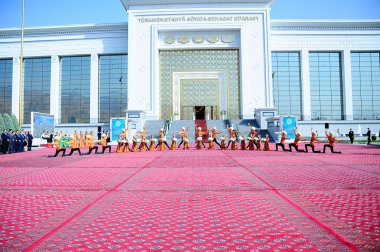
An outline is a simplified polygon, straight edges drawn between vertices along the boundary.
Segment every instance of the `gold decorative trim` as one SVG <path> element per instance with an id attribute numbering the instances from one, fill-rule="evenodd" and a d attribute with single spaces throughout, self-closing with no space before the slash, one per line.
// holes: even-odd
<path id="1" fill-rule="evenodd" d="M 205 40 L 206 39 L 202 36 L 195 36 L 194 38 L 193 36 L 193 41 L 194 43 L 198 43 L 199 44 L 204 42 Z"/>
<path id="2" fill-rule="evenodd" d="M 222 42 L 226 43 L 230 43 L 234 42 L 235 39 L 234 36 L 230 35 L 224 35 L 226 36 L 222 36 Z"/>
<path id="3" fill-rule="evenodd" d="M 183 44 L 186 44 L 190 42 L 190 39 L 186 36 L 182 36 L 178 39 L 178 43 L 179 42 Z"/>
<path id="4" fill-rule="evenodd" d="M 164 43 L 168 44 L 172 44 L 175 43 L 176 39 L 174 36 L 169 36 L 164 38 Z"/>
<path id="5" fill-rule="evenodd" d="M 216 36 L 212 35 L 208 37 L 207 41 L 211 43 L 215 43 L 219 42 L 219 38 Z"/>

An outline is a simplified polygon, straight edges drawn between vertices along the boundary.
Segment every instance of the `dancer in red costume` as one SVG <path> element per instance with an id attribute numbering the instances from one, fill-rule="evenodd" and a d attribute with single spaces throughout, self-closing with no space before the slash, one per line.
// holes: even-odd
<path id="1" fill-rule="evenodd" d="M 319 150 L 315 150 L 315 143 L 317 140 L 317 136 L 316 132 L 312 129 L 311 130 L 311 137 L 310 142 L 309 144 L 305 144 L 305 152 L 308 152 L 308 147 L 310 147 L 313 153 L 321 153 L 321 151 Z"/>
<path id="2" fill-rule="evenodd" d="M 253 140 L 260 131 L 256 131 L 256 128 L 252 126 L 248 123 L 248 124 L 250 131 L 250 136 Z"/>
<path id="3" fill-rule="evenodd" d="M 271 147 L 270 149 L 269 144 L 270 139 L 268 134 L 267 133 L 265 138 L 264 145 L 264 151 L 271 151 Z"/>
<path id="4" fill-rule="evenodd" d="M 288 140 L 286 131 L 282 130 L 281 134 L 281 138 L 280 143 L 276 143 L 276 151 L 278 151 L 278 146 L 282 147 L 283 152 L 284 151 L 288 151 L 289 150 L 285 149 L 285 141 L 287 138 Z"/>
<path id="5" fill-rule="evenodd" d="M 246 141 L 247 140 L 244 134 L 240 134 L 242 135 L 238 138 L 240 139 L 241 150 L 247 150 Z"/>
<path id="6" fill-rule="evenodd" d="M 261 140 L 260 136 L 256 137 L 255 138 L 255 142 L 256 148 L 257 150 L 261 150 Z"/>
<path id="7" fill-rule="evenodd" d="M 301 139 L 301 135 L 299 131 L 298 132 L 297 128 L 298 127 L 294 128 L 294 132 L 295 136 L 294 142 L 289 144 L 289 152 L 292 152 L 292 147 L 294 147 L 297 152 L 304 152 L 304 151 L 299 149 L 298 146 L 298 144 Z"/>
<path id="8" fill-rule="evenodd" d="M 325 144 L 323 148 L 323 153 L 325 153 L 326 149 L 326 147 L 330 148 L 330 149 L 332 153 L 336 153 L 341 154 L 341 152 L 339 151 L 334 151 L 334 143 L 338 141 L 332 132 L 329 132 L 326 130 L 325 134 L 328 139 L 329 143 L 330 144 Z"/>

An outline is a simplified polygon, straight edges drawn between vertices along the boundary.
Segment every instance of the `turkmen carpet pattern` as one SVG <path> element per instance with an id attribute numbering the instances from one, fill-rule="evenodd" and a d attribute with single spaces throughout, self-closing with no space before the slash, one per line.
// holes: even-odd
<path id="1" fill-rule="evenodd" d="M 224 251 L 380 251 L 380 148 L 340 144 L 336 147 L 344 154 L 325 154 L 228 150 L 197 150 L 193 147 L 188 151 L 183 150 L 136 153 L 115 153 L 100 155 L 47 158 L 54 150 L 48 149 L 18 154 L 0 155 L 0 251 Z"/>

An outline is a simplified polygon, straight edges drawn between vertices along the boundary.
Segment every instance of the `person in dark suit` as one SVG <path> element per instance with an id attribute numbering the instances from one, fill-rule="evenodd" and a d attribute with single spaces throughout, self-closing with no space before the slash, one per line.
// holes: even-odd
<path id="1" fill-rule="evenodd" d="M 10 138 L 7 132 L 8 131 L 4 129 L 2 135 L 1 133 L 2 144 L 2 148 L 1 150 L 3 154 L 6 154 L 8 150 L 9 146 Z"/>
<path id="2" fill-rule="evenodd" d="M 19 152 L 20 144 L 20 136 L 18 132 L 18 129 L 17 131 L 16 129 L 15 134 L 13 134 L 13 152 L 15 152 L 15 153 Z"/>
<path id="3" fill-rule="evenodd" d="M 14 134 L 12 129 L 9 129 L 8 133 L 7 133 L 9 137 L 8 150 L 7 150 L 9 154 L 13 153 L 14 152 L 13 145 L 13 136 Z"/>
<path id="4" fill-rule="evenodd" d="M 22 130 L 20 134 L 19 135 L 19 141 L 20 139 L 19 146 L 19 152 L 24 152 L 25 148 L 24 148 L 27 144 L 26 140 L 26 136 L 23 130 Z"/>
<path id="5" fill-rule="evenodd" d="M 371 143 L 371 131 L 369 127 L 367 132 L 367 134 L 366 132 L 368 142 L 367 143 L 369 146 Z"/>
<path id="6" fill-rule="evenodd" d="M 31 131 L 28 131 L 26 136 L 27 144 L 27 150 L 30 151 L 31 151 L 33 139 L 33 135 L 29 132 Z"/>
<path id="7" fill-rule="evenodd" d="M 351 144 L 353 144 L 354 138 L 354 132 L 350 127 L 349 135 L 348 133 L 350 140 Z"/>

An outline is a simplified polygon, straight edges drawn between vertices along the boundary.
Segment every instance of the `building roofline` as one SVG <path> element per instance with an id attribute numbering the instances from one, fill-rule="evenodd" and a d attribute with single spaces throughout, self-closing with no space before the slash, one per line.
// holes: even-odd
<path id="1" fill-rule="evenodd" d="M 341 20 L 280 20 L 272 19 L 270 24 L 272 30 L 380 30 L 380 19 L 369 19 Z"/>
<path id="2" fill-rule="evenodd" d="M 193 4 L 200 5 L 207 4 L 205 5 L 216 4 L 225 4 L 232 3 L 230 4 L 243 3 L 245 4 L 250 3 L 255 3 L 271 5 L 272 0 L 120 0 L 126 10 L 127 10 L 132 6 L 145 6 L 166 5 Z"/>
<path id="3" fill-rule="evenodd" d="M 74 25 L 76 24 L 68 25 L 45 26 L 25 27 L 24 32 L 25 36 L 42 35 L 48 34 L 49 35 L 59 35 L 66 34 L 81 33 L 86 32 L 86 33 L 109 32 L 117 32 L 124 31 L 128 30 L 128 25 L 127 21 L 122 23 L 117 23 L 95 24 L 86 24 Z M 21 28 L 8 28 L 4 29 L 0 29 L 0 37 L 4 37 L 8 36 L 12 37 L 16 36 L 20 36 L 21 32 Z"/>

